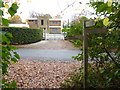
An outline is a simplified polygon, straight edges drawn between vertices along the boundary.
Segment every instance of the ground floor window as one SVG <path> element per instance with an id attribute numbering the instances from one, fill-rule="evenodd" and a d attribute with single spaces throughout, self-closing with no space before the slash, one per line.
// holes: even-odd
<path id="1" fill-rule="evenodd" d="M 53 28 L 52 31 L 52 33 L 58 33 L 58 29 L 57 28 Z"/>

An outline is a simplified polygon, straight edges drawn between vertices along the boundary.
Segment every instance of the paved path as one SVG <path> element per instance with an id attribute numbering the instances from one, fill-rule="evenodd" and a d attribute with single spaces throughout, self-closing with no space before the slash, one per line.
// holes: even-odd
<path id="1" fill-rule="evenodd" d="M 21 58 L 29 60 L 33 60 L 46 61 L 58 61 L 63 62 L 76 61 L 74 60 L 70 57 L 75 56 L 79 53 L 81 52 L 76 48 L 73 45 L 73 44 L 68 41 L 62 40 L 49 40 L 47 41 L 42 41 L 37 43 L 26 45 L 21 45 L 17 47 L 21 47 L 17 50 L 16 50 L 19 54 Z"/>
<path id="2" fill-rule="evenodd" d="M 67 62 L 71 61 L 75 61 L 70 57 L 74 56 L 78 56 L 76 55 L 81 51 L 77 50 L 48 50 L 34 49 L 20 49 L 16 51 L 19 53 L 19 54 L 21 58 L 30 59 L 32 59 L 42 61 L 59 61 L 64 62 L 64 61 L 66 62 L 69 61 Z"/>

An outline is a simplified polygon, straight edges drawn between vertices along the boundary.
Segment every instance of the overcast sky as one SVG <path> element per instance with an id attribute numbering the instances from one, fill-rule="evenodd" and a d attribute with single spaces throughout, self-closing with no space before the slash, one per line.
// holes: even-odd
<path id="1" fill-rule="evenodd" d="M 22 0 L 19 2 L 21 3 L 18 11 L 18 15 L 21 11 L 23 13 L 20 15 L 22 19 L 25 19 L 29 17 L 29 12 L 32 12 L 33 11 L 45 14 L 49 14 L 53 16 L 57 15 L 58 14 L 62 15 L 62 16 L 65 21 L 66 18 L 66 20 L 71 18 L 72 14 L 73 16 L 74 14 L 79 12 L 80 13 L 83 8 L 87 9 L 89 8 L 85 6 L 85 3 L 89 1 L 90 0 L 31 0 L 33 2 L 29 3 L 30 0 Z M 59 12 L 63 11 L 68 5 L 70 5 L 74 2 L 76 3 L 72 6 L 71 6 L 68 8 L 62 13 Z M 79 4 L 79 2 L 82 2 L 82 4 Z"/>
<path id="2" fill-rule="evenodd" d="M 25 19 L 29 18 L 29 12 L 30 12 L 34 11 L 39 13 L 42 14 L 42 13 L 45 14 L 49 14 L 53 17 L 57 15 L 58 14 L 59 14 L 64 18 L 62 19 L 68 21 L 66 20 L 71 19 L 74 14 L 79 13 L 83 11 L 83 9 L 90 11 L 94 11 L 94 10 L 85 5 L 85 4 L 89 2 L 89 0 L 23 0 L 19 0 L 20 3 L 17 15 L 20 15 L 24 22 L 25 20 Z M 71 5 L 72 6 L 68 7 L 65 11 L 64 9 L 65 9 L 68 5 Z M 13 1 L 19 1 L 17 0 L 11 0 L 11 1 L 15 2 Z M 59 13 L 62 11 L 64 10 L 64 13 L 63 11 L 63 13 Z M 80 2 L 83 4 L 78 3 Z M 31 1 L 31 3 L 29 2 Z M 71 4 L 74 4 L 72 5 Z"/>

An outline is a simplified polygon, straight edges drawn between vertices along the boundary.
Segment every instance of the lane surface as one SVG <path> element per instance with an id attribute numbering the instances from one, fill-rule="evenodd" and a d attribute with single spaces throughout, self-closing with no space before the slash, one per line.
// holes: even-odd
<path id="1" fill-rule="evenodd" d="M 74 56 L 79 55 L 77 54 L 81 52 L 78 50 L 48 50 L 34 49 L 27 49 L 29 48 L 25 49 L 26 48 L 22 49 L 23 48 L 16 50 L 20 56 L 22 58 L 26 58 L 37 59 L 43 61 L 60 61 L 58 60 L 62 61 L 66 60 L 65 61 L 67 60 L 68 62 L 69 60 L 72 61 L 70 60 L 75 61 L 70 57 Z"/>

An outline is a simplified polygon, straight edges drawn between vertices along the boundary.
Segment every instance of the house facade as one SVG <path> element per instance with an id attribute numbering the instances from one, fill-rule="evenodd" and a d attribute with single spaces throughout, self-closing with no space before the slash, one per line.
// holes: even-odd
<path id="1" fill-rule="evenodd" d="M 62 24 L 62 20 L 60 19 L 49 19 L 49 29 L 48 30 L 50 34 L 61 34 L 62 32 L 62 27 L 63 29 Z"/>
<path id="2" fill-rule="evenodd" d="M 28 19 L 27 24 L 28 24 L 30 28 L 38 28 L 38 19 L 36 18 L 28 18 L 27 21 Z"/>
<path id="3" fill-rule="evenodd" d="M 46 18 L 38 18 L 38 28 L 40 28 L 44 30 L 48 30 L 48 20 L 50 19 Z"/>
<path id="4" fill-rule="evenodd" d="M 27 22 L 30 28 L 43 28 L 41 29 L 46 30 L 46 33 L 53 34 L 61 34 L 62 32 L 62 27 L 63 29 L 62 25 L 63 27 L 62 23 L 62 19 L 54 19 L 44 18 L 38 17 L 40 18 L 28 18 L 28 22 Z"/>

